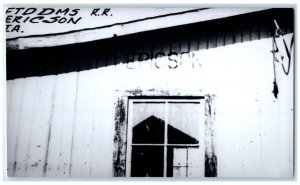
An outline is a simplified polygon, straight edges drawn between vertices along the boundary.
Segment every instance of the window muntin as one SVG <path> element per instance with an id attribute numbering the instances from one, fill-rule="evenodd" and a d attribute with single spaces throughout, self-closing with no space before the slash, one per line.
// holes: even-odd
<path id="1" fill-rule="evenodd" d="M 200 98 L 195 100 L 175 99 L 145 99 L 147 100 L 139 99 L 137 100 L 133 99 L 129 100 L 128 129 L 127 167 L 127 176 L 150 176 L 154 177 L 179 176 L 190 177 L 194 176 L 199 177 L 204 177 L 204 141 L 203 137 L 204 133 L 204 104 Z"/>

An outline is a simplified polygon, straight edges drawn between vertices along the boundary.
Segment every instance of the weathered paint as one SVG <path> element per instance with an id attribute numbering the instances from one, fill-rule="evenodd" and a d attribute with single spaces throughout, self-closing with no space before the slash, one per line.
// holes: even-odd
<path id="1" fill-rule="evenodd" d="M 69 132 L 72 128 L 74 116 L 75 99 L 77 91 L 76 90 L 76 74 L 72 74 L 72 76 L 68 75 L 62 75 L 56 77 L 56 81 L 55 88 L 53 94 L 51 117 L 49 117 L 49 135 L 48 141 L 47 156 L 45 166 L 44 176 L 66 176 L 63 172 L 68 173 L 68 170 L 70 162 L 70 153 L 71 138 L 72 132 Z M 63 164 L 66 162 L 67 166 Z"/>
<path id="2" fill-rule="evenodd" d="M 126 173 L 126 150 L 127 126 L 126 121 L 127 123 L 126 116 L 127 118 L 126 113 L 127 113 L 125 103 L 126 99 L 124 98 L 120 98 L 122 99 L 118 99 L 116 107 L 115 120 L 115 125 L 114 146 L 113 167 L 113 173 L 115 177 L 125 177 Z"/>
<path id="3" fill-rule="evenodd" d="M 217 157 L 215 153 L 215 133 L 214 133 L 216 128 L 215 123 L 216 110 L 215 105 L 215 97 L 212 95 L 208 95 L 205 99 L 205 177 L 216 177 L 217 175 Z"/>
<path id="4" fill-rule="evenodd" d="M 198 96 L 212 94 L 216 95 L 217 99 L 214 104 L 210 103 L 213 97 L 207 98 L 207 119 L 206 123 L 211 129 L 207 129 L 207 163 L 209 168 L 207 176 L 230 177 L 291 177 L 293 173 L 293 112 L 293 72 L 295 63 L 292 62 L 290 75 L 286 76 L 281 65 L 276 65 L 279 93 L 276 100 L 272 93 L 273 84 L 272 43 L 271 37 L 258 40 L 233 44 L 206 50 L 190 51 L 191 55 L 201 61 L 201 68 L 167 69 L 148 68 L 154 62 L 163 62 L 169 59 L 165 57 L 140 62 L 136 61 L 131 63 L 139 67 L 132 70 L 128 68 L 129 64 L 124 64 L 108 59 L 117 64 L 91 70 L 39 77 L 29 77 L 7 81 L 9 98 L 8 103 L 8 176 L 30 176 L 34 174 L 43 176 L 100 177 L 124 176 L 124 169 L 121 162 L 113 163 L 117 158 L 124 159 L 122 152 L 118 154 L 119 137 L 125 134 L 125 130 L 119 128 L 126 125 L 123 119 L 123 108 L 120 115 L 118 107 L 126 107 L 124 96 L 140 97 L 145 96 Z M 114 174 L 114 168 L 119 166 L 119 171 Z M 184 47 L 197 48 L 186 43 Z M 291 34 L 287 34 L 287 40 L 291 39 Z M 210 133 L 214 136 L 209 140 Z M 121 135 L 115 135 L 117 130 Z M 48 168 L 43 168 L 46 162 Z M 193 44 L 198 43 L 193 39 Z M 217 161 L 217 173 L 215 167 Z"/>
<path id="5" fill-rule="evenodd" d="M 64 176 L 109 177 L 113 175 L 113 162 L 118 153 L 113 155 L 114 147 L 114 141 L 118 143 L 118 135 L 114 135 L 119 126 L 114 124 L 121 116 L 117 116 L 115 107 L 122 104 L 117 99 L 125 94 L 134 96 L 153 95 L 170 96 L 204 94 L 211 92 L 217 95 L 216 107 L 218 108 L 215 120 L 214 140 L 216 140 L 215 155 L 218 159 L 218 177 L 230 177 L 237 176 L 258 177 L 291 176 L 293 157 L 292 153 L 293 125 L 292 95 L 291 94 L 292 76 L 286 76 L 279 75 L 279 86 L 281 90 L 278 98 L 275 102 L 272 92 L 273 71 L 272 67 L 271 38 L 259 41 L 246 43 L 208 50 L 195 56 L 202 60 L 203 70 L 179 70 L 175 71 L 161 70 L 129 70 L 123 65 L 93 70 L 76 73 L 70 73 L 56 76 L 38 77 L 12 80 L 7 82 L 13 87 L 9 89 L 11 95 L 8 122 L 8 135 L 10 146 L 8 150 L 12 155 L 8 155 L 8 168 L 10 176 L 25 176 L 25 166 L 29 176 L 28 169 L 43 166 L 45 159 L 31 154 L 27 155 L 27 147 L 42 150 L 45 156 L 47 149 L 47 144 L 33 144 L 27 130 L 32 130 L 31 133 L 37 133 L 38 124 L 33 123 L 43 118 L 35 117 L 36 121 L 31 124 L 26 124 L 33 119 L 25 118 L 25 110 L 37 110 L 41 105 L 38 99 L 33 105 L 30 100 L 40 96 L 34 96 L 41 89 L 47 100 L 44 105 L 48 109 L 41 109 L 45 117 L 45 134 L 49 126 L 48 121 L 54 101 L 54 107 L 47 161 L 46 176 Z M 47 84 L 48 89 L 38 86 L 37 78 L 43 84 Z M 209 155 L 209 165 L 213 167 L 214 157 Z M 281 168 L 275 168 L 273 160 L 280 162 Z M 46 141 L 48 134 L 35 136 Z M 71 148 L 72 134 L 74 140 L 72 153 L 73 157 L 71 162 Z M 75 115 L 77 120 L 74 132 L 72 132 Z M 50 99 L 54 88 L 55 86 L 55 98 Z M 117 76 L 113 77 L 112 74 L 123 74 L 121 79 Z M 228 76 L 226 71 L 232 71 L 234 75 Z M 22 159 L 26 161 L 27 156 L 31 156 L 26 163 L 22 163 Z M 77 78 L 79 78 L 78 90 L 76 91 Z M 176 86 L 187 92 L 181 92 Z M 72 162 L 71 172 L 68 170 Z M 211 111 L 206 114 L 213 116 Z M 35 165 L 41 159 L 41 164 Z M 140 79 L 141 74 L 146 78 Z M 213 76 L 216 72 L 219 76 Z M 15 173 L 12 173 L 15 165 Z M 43 173 L 42 167 L 39 173 Z M 21 108 L 26 105 L 27 109 Z M 18 123 L 19 127 L 13 126 Z M 123 163 L 114 163 L 118 165 Z M 75 106 L 77 110 L 75 114 Z"/>

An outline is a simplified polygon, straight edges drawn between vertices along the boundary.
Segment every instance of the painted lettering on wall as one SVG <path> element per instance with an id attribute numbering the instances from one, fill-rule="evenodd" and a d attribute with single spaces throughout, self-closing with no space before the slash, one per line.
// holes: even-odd
<path id="1" fill-rule="evenodd" d="M 138 68 L 137 63 L 138 62 L 140 62 L 150 60 L 151 66 L 152 68 L 163 69 L 167 69 L 188 68 L 201 68 L 201 64 L 199 60 L 195 55 L 195 53 L 191 52 L 184 52 L 180 53 L 174 52 L 167 52 L 169 53 L 163 52 L 134 52 L 127 54 L 126 63 L 128 66 L 128 68 L 133 69 Z"/>
<path id="2" fill-rule="evenodd" d="M 31 7 L 31 8 L 20 7 L 16 8 L 15 7 L 11 7 L 6 9 L 6 20 L 5 18 L 6 26 L 6 32 L 15 32 L 22 33 L 26 30 L 22 29 L 22 25 L 27 24 L 50 24 L 67 25 L 65 24 L 71 25 L 75 25 L 82 21 L 83 17 L 79 15 L 81 9 L 75 8 L 35 8 Z M 91 10 L 90 16 L 112 16 L 109 8 L 96 8 Z"/>

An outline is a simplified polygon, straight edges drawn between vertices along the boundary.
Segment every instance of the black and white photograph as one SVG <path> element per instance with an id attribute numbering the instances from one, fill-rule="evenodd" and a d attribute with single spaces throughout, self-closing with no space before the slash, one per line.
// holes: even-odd
<path id="1" fill-rule="evenodd" d="M 247 179 L 293 179 L 295 175 L 295 70 L 295 25 L 296 5 L 274 6 L 208 6 L 200 4 L 196 6 L 148 6 L 119 6 L 59 4 L 20 4 L 4 5 L 5 20 L 5 92 L 6 136 L 3 140 L 6 144 L 5 175 L 9 179 L 27 178 L 54 179 L 90 178 L 135 179 L 151 180 L 160 178 L 167 179 L 222 179 L 226 178 Z"/>

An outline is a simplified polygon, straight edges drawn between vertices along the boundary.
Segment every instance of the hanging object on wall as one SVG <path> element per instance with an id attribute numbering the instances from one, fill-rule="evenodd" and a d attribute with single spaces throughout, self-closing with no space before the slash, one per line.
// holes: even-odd
<path id="1" fill-rule="evenodd" d="M 276 61 L 279 62 L 280 60 L 282 67 L 282 68 L 285 74 L 288 75 L 290 71 L 291 61 L 291 56 L 292 48 L 294 44 L 294 35 L 292 36 L 289 49 L 287 43 L 284 37 L 285 33 L 284 32 L 279 26 L 276 20 L 274 20 L 274 25 L 275 23 L 276 28 L 275 32 L 273 36 L 273 44 L 275 47 L 276 53 L 278 53 L 280 58 L 279 61 L 276 57 Z M 281 51 L 278 47 L 278 41 L 282 43 L 283 43 L 284 49 L 284 51 Z M 275 57 L 277 56 L 274 53 Z M 284 64 L 287 63 L 287 65 Z M 276 39 L 277 37 L 277 41 Z M 274 52 L 274 49 L 273 50 Z"/>
<path id="2" fill-rule="evenodd" d="M 272 91 L 276 99 L 277 99 L 278 95 L 279 92 L 278 87 L 276 80 L 276 74 L 275 61 L 278 62 L 279 62 L 277 58 L 276 59 L 276 54 L 278 51 L 278 49 L 274 43 L 275 43 L 275 37 L 273 37 L 272 47 L 272 51 L 271 51 L 273 55 L 273 64 L 274 74 L 273 91 Z"/>
<path id="3" fill-rule="evenodd" d="M 275 79 L 273 83 L 274 84 L 273 91 L 272 91 L 276 99 L 277 99 L 278 94 L 279 92 L 278 87 Z"/>
<path id="4" fill-rule="evenodd" d="M 283 31 L 279 26 L 276 20 L 274 20 L 274 23 L 276 27 L 274 34 L 272 38 L 272 47 L 273 61 L 274 75 L 273 90 L 272 92 L 277 100 L 279 92 L 276 76 L 276 63 L 281 63 L 282 68 L 285 75 L 289 75 L 291 63 L 291 54 L 292 48 L 294 44 L 294 35 L 292 36 L 290 44 L 290 48 L 288 48 L 286 41 L 283 36 L 284 36 L 285 33 Z M 277 40 L 282 43 L 284 47 L 284 51 L 280 50 L 278 46 Z M 287 62 L 287 65 L 284 64 Z M 279 55 L 279 57 L 276 56 Z"/>

